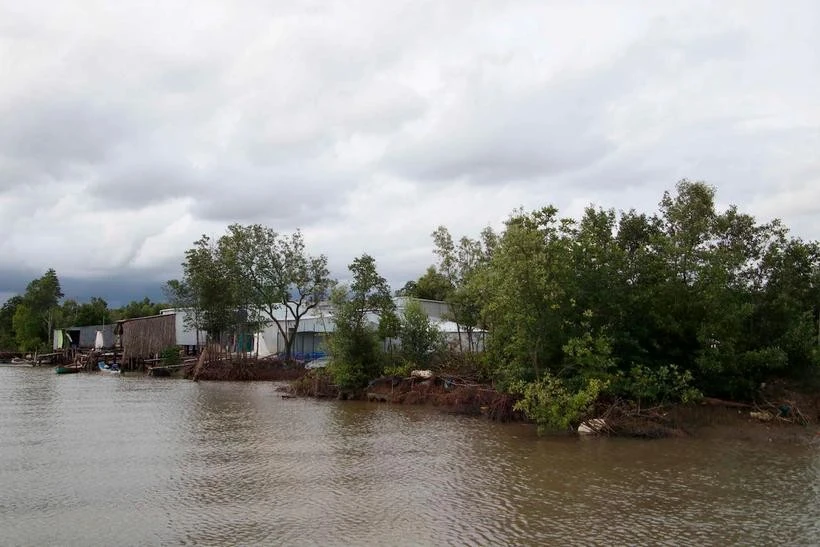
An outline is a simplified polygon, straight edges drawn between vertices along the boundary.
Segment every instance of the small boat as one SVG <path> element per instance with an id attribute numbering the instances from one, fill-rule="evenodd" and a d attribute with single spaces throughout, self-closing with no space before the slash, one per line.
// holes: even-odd
<path id="1" fill-rule="evenodd" d="M 103 372 L 114 374 L 119 374 L 122 372 L 117 364 L 109 365 L 103 362 L 98 362 L 98 369 Z"/>
<path id="2" fill-rule="evenodd" d="M 7 367 L 34 367 L 34 362 L 24 359 L 14 358 L 8 361 L 4 361 L 0 360 L 0 366 Z"/>
<path id="3" fill-rule="evenodd" d="M 67 366 L 59 366 L 54 369 L 57 374 L 67 374 L 78 373 L 83 370 L 83 365 L 69 365 Z"/>

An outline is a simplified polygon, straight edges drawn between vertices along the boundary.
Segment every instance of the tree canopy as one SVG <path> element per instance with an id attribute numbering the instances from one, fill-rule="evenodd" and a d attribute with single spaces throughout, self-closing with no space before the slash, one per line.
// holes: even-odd
<path id="1" fill-rule="evenodd" d="M 674 367 L 705 393 L 718 396 L 748 397 L 762 381 L 773 375 L 816 373 L 818 365 L 817 324 L 820 295 L 820 250 L 817 243 L 790 238 L 778 221 L 761 224 L 732 206 L 720 213 L 715 206 L 715 189 L 702 182 L 680 181 L 674 194 L 666 192 L 655 215 L 588 208 L 581 219 L 560 218 L 555 208 L 513 213 L 489 258 L 469 281 L 482 315 L 490 330 L 489 345 L 495 378 L 505 384 L 521 380 L 534 381 L 549 374 L 580 386 L 590 377 L 608 378 L 612 387 L 636 385 L 638 376 L 658 375 Z M 603 369 L 578 360 L 581 354 L 597 355 L 597 361 L 610 363 Z"/>
<path id="2" fill-rule="evenodd" d="M 48 269 L 42 277 L 32 280 L 28 285 L 20 300 L 16 302 L 12 319 L 12 327 L 18 348 L 23 351 L 30 351 L 47 348 L 54 323 L 60 300 L 64 296 L 55 269 Z"/>
<path id="3" fill-rule="evenodd" d="M 409 281 L 400 289 L 396 291 L 396 296 L 401 296 L 440 301 L 445 301 L 451 294 L 454 288 L 450 280 L 433 266 L 429 266 L 425 273 L 415 281 Z"/>
<path id="4" fill-rule="evenodd" d="M 217 241 L 203 235 L 185 254 L 182 279 L 169 281 L 165 290 L 173 306 L 189 309 L 188 320 L 191 326 L 207 332 L 212 339 L 219 339 L 225 335 L 257 332 L 264 324 L 275 324 L 285 342 L 286 358 L 290 360 L 294 339 L 301 319 L 327 297 L 330 289 L 336 282 L 330 278 L 326 257 L 322 255 L 314 256 L 308 254 L 302 234 L 298 230 L 289 235 L 281 235 L 268 227 L 258 224 L 245 226 L 233 223 Z"/>
<path id="5" fill-rule="evenodd" d="M 327 264 L 327 257 L 323 255 L 313 256 L 308 254 L 302 233 L 298 230 L 288 236 L 280 234 L 265 226 L 259 225 L 244 226 L 233 224 L 219 241 L 219 247 L 240 299 L 247 306 L 261 316 L 260 320 L 275 324 L 285 343 L 286 360 L 291 358 L 294 339 L 302 318 L 329 296 L 330 289 L 335 285 L 335 280 L 331 279 Z M 283 309 L 287 311 L 285 318 L 278 312 Z"/>

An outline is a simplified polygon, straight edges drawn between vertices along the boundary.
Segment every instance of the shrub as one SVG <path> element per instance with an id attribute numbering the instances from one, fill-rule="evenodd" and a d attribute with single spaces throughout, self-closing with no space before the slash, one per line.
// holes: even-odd
<path id="1" fill-rule="evenodd" d="M 396 376 L 404 378 L 409 377 L 414 368 L 414 363 L 399 358 L 384 366 L 384 375 L 389 376 Z"/>
<path id="2" fill-rule="evenodd" d="M 176 346 L 168 346 L 162 350 L 161 355 L 160 353 L 161 363 L 166 366 L 176 365 L 180 364 L 181 360 L 179 348 Z"/>
<path id="3" fill-rule="evenodd" d="M 383 369 L 383 365 L 380 354 L 378 338 L 375 331 L 366 326 L 349 328 L 343 323 L 337 320 L 337 329 L 329 338 L 331 359 L 329 370 L 336 384 L 343 390 L 357 389 L 365 386 L 372 379 L 381 376 Z"/>
<path id="4" fill-rule="evenodd" d="M 576 392 L 570 391 L 561 380 L 551 375 L 547 374 L 535 382 L 519 383 L 513 387 L 513 392 L 518 394 L 522 397 L 515 405 L 514 409 L 522 412 L 537 425 L 539 433 L 543 433 L 547 431 L 561 431 L 573 428 L 579 424 L 590 410 L 600 394 L 607 387 L 607 383 L 596 378 L 589 379 L 584 387 Z"/>
<path id="5" fill-rule="evenodd" d="M 420 368 L 429 368 L 436 352 L 440 351 L 443 345 L 443 337 L 437 326 L 431 322 L 421 305 L 417 301 L 413 300 L 408 303 L 403 313 L 399 335 L 401 342 L 401 352 L 407 362 L 413 363 Z"/>
<path id="6" fill-rule="evenodd" d="M 701 398 L 702 394 L 692 386 L 693 376 L 689 370 L 680 371 L 676 365 L 661 366 L 654 371 L 643 365 L 635 364 L 631 369 L 628 377 L 621 377 L 621 390 L 626 396 L 635 400 L 640 408 L 642 404 L 651 403 L 664 404 L 674 402 L 681 402 L 685 403 L 695 401 Z"/>

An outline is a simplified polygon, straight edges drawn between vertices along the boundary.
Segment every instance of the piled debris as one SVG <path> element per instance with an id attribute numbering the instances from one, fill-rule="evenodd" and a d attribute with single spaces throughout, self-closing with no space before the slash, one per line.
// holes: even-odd
<path id="1" fill-rule="evenodd" d="M 235 354 L 227 353 L 217 346 L 213 345 L 205 348 L 197 360 L 189 361 L 183 370 L 184 377 L 196 381 L 200 380 L 213 381 L 282 381 L 295 380 L 305 375 L 306 371 L 303 365 L 299 363 L 282 361 L 274 358 L 264 358 L 260 359 L 248 354 Z"/>

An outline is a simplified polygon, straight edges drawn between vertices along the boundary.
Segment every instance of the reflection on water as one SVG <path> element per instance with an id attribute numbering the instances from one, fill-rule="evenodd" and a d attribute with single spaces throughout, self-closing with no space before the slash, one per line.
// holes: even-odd
<path id="1" fill-rule="evenodd" d="M 538 439 L 527 426 L 495 424 L 419 408 L 282 399 L 270 383 L 204 383 L 137 377 L 117 377 L 88 374 L 57 376 L 51 370 L 0 368 L 0 542 L 4 545 L 210 545 L 569 544 L 812 544 L 820 537 L 820 454 L 816 447 L 684 439 L 648 442 L 606 439 Z"/>

